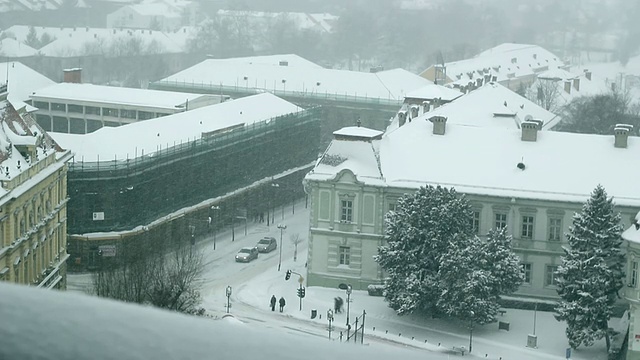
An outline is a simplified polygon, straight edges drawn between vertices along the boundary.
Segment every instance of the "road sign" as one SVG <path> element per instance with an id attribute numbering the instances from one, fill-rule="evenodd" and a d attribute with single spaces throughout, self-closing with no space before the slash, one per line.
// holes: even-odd
<path id="1" fill-rule="evenodd" d="M 116 245 L 102 245 L 98 247 L 98 248 L 101 253 L 101 256 L 106 257 L 115 257 L 116 255 Z"/>
<path id="2" fill-rule="evenodd" d="M 93 212 L 93 221 L 103 221 L 104 219 L 104 212 Z"/>

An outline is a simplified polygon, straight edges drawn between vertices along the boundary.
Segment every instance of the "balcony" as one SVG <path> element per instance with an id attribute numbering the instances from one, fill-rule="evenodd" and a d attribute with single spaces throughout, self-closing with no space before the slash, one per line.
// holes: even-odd
<path id="1" fill-rule="evenodd" d="M 514 250 L 535 251 L 545 253 L 562 253 L 563 251 L 562 247 L 565 243 L 558 241 L 535 240 L 529 239 L 515 239 L 515 237 L 512 241 L 512 246 Z"/>

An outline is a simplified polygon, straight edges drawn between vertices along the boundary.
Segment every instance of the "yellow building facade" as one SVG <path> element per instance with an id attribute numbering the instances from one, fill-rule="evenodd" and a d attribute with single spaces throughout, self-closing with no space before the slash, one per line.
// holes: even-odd
<path id="1" fill-rule="evenodd" d="M 71 153 L 60 149 L 53 141 L 36 123 L 30 114 L 23 108 L 16 110 L 7 100 L 6 86 L 1 86 L 0 91 L 0 160 L 0 280 L 46 288 L 66 289 L 66 261 L 68 257 L 66 247 L 67 162 L 71 157 Z"/>

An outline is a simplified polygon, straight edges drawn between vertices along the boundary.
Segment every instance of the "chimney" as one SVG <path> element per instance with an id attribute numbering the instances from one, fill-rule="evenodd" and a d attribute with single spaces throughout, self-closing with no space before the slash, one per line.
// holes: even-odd
<path id="1" fill-rule="evenodd" d="M 412 106 L 411 107 L 411 118 L 415 118 L 419 116 L 419 107 L 415 105 L 414 105 Z"/>
<path id="2" fill-rule="evenodd" d="M 429 119 L 433 124 L 433 134 L 436 135 L 444 135 L 446 130 L 446 124 L 447 118 L 442 116 L 434 116 Z"/>
<path id="3" fill-rule="evenodd" d="M 591 80 L 592 74 L 592 72 L 587 69 L 585 69 L 584 72 L 585 76 L 587 80 Z"/>
<path id="4" fill-rule="evenodd" d="M 628 138 L 629 133 L 633 130 L 633 125 L 625 124 L 616 124 L 614 131 L 614 138 L 615 136 L 614 145 L 615 148 L 627 148 Z"/>
<path id="5" fill-rule="evenodd" d="M 403 110 L 398 113 L 398 121 L 399 127 L 403 126 L 405 124 L 406 120 L 406 115 L 407 115 L 406 111 Z"/>
<path id="6" fill-rule="evenodd" d="M 580 80 L 579 78 L 575 78 L 574 80 L 573 78 L 573 86 L 577 92 L 578 91 L 580 90 Z"/>
<path id="7" fill-rule="evenodd" d="M 81 83 L 81 74 L 82 68 L 75 68 L 71 69 L 65 69 L 63 70 L 64 74 L 63 78 L 63 82 L 68 83 Z"/>
<path id="8" fill-rule="evenodd" d="M 569 94 L 571 93 L 571 89 L 572 83 L 571 81 L 565 81 L 564 84 L 564 91 Z"/>
<path id="9" fill-rule="evenodd" d="M 526 121 L 521 124 L 522 135 L 521 133 L 521 140 L 523 141 L 527 141 L 534 142 L 537 140 L 538 124 L 537 122 L 531 121 Z"/>
<path id="10" fill-rule="evenodd" d="M 483 84 L 483 78 L 477 78 L 476 81 L 476 85 L 478 88 L 482 86 Z"/>
<path id="11" fill-rule="evenodd" d="M 283 60 L 279 61 L 279 66 L 288 66 L 288 61 L 286 60 Z"/>

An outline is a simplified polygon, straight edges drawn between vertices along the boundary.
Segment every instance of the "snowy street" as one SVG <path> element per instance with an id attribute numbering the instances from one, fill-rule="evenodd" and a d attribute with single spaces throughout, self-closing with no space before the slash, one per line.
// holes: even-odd
<path id="1" fill-rule="evenodd" d="M 202 290 L 203 306 L 211 317 L 220 318 L 225 314 L 227 301 L 225 290 L 228 285 L 232 287 L 230 313 L 243 322 L 287 332 L 295 332 L 328 338 L 327 310 L 333 307 L 333 298 L 340 296 L 346 301 L 347 297 L 344 290 L 314 287 L 306 288 L 306 296 L 303 300 L 303 310 L 299 311 L 299 299 L 296 295 L 299 277 L 294 273 L 289 281 L 284 280 L 287 268 L 306 276 L 307 245 L 309 213 L 302 200 L 296 203 L 294 215 L 290 206 L 276 210 L 275 223 L 268 227 L 263 223 L 248 222 L 246 237 L 244 224 L 236 224 L 235 241 L 231 242 L 231 229 L 224 229 L 216 234 L 216 250 L 213 250 L 213 233 L 207 239 L 198 239 L 196 246 L 204 251 L 205 267 Z M 455 347 L 469 347 L 469 331 L 465 326 L 442 319 L 427 319 L 415 315 L 400 317 L 384 303 L 384 297 L 370 297 L 366 291 L 353 291 L 349 309 L 351 322 L 366 310 L 364 344 L 404 344 L 424 349 L 429 352 L 428 358 L 443 359 L 455 356 L 445 352 Z M 479 358 L 496 359 L 566 359 L 565 351 L 568 346 L 564 332 L 565 326 L 554 319 L 553 314 L 546 312 L 536 312 L 537 350 L 526 347 L 527 335 L 533 333 L 534 311 L 507 309 L 505 314 L 498 319 L 510 324 L 510 331 L 498 330 L 498 323 L 475 328 L 473 334 L 472 355 Z M 263 236 L 271 236 L 276 238 L 280 247 L 280 231 L 277 227 L 280 222 L 288 226 L 282 233 L 282 267 L 278 272 L 279 248 L 267 254 L 260 254 L 257 260 L 247 263 L 236 263 L 234 257 L 240 248 L 255 245 Z M 607 359 L 604 340 L 589 348 L 582 348 L 573 352 L 572 359 Z M 68 274 L 68 287 L 69 291 L 83 291 L 90 282 L 90 274 Z M 337 342 L 341 330 L 346 335 L 346 304 L 342 313 L 335 314 L 331 339 Z M 286 305 L 283 313 L 271 312 L 268 302 L 272 295 L 286 298 Z M 297 261 L 293 261 L 294 247 L 289 235 L 298 233 L 303 241 L 299 244 Z M 318 317 L 311 319 L 311 309 L 317 310 Z"/>

